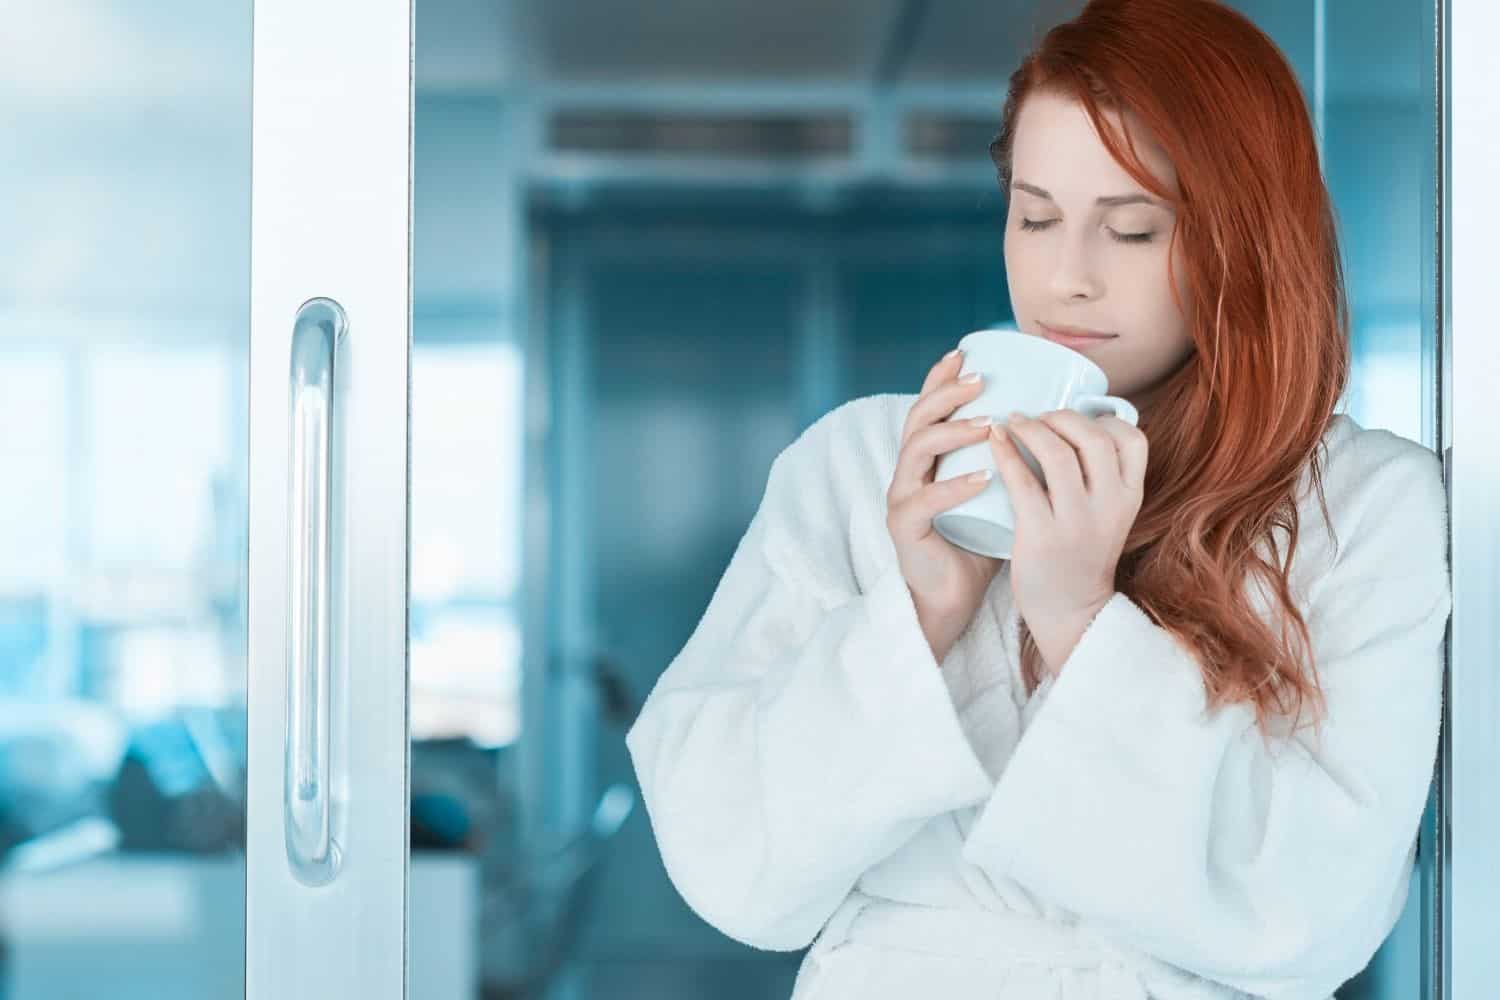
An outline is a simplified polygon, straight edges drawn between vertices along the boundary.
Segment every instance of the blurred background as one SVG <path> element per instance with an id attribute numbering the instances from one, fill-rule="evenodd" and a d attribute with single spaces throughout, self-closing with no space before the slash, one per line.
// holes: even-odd
<path id="1" fill-rule="evenodd" d="M 417 0 L 410 645 L 412 751 L 411 994 L 415 999 L 786 997 L 801 953 L 757 953 L 696 919 L 666 879 L 622 742 L 642 698 L 694 627 L 760 498 L 773 456 L 819 415 L 856 395 L 917 391 L 928 367 L 966 331 L 1011 320 L 1000 248 L 1004 206 L 985 150 L 997 127 L 1007 77 L 1032 39 L 1079 4 L 1022 0 L 657 0 Z M 0 43 L 0 227 L 0 806 L 0 999 L 229 997 L 243 994 L 250 97 L 250 3 L 10 2 Z M 1355 377 L 1345 407 L 1361 422 L 1431 444 L 1433 174 L 1432 3 L 1417 0 L 1244 0 L 1299 72 L 1318 126 L 1341 227 L 1354 317 Z M 1401 925 L 1344 998 L 1418 996 L 1421 925 L 1416 891 Z"/>

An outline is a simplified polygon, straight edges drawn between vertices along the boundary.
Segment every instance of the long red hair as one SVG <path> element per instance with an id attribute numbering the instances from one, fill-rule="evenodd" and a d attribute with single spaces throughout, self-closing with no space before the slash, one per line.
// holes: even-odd
<path id="1" fill-rule="evenodd" d="M 1308 466 L 1327 522 L 1320 444 L 1348 379 L 1348 314 L 1335 222 L 1303 93 L 1282 52 L 1249 19 L 1216 0 L 1091 0 L 1076 17 L 1049 30 L 1012 76 L 1000 133 L 990 148 L 1008 198 L 1013 138 L 1021 104 L 1038 89 L 1080 101 L 1112 156 L 1146 189 L 1175 205 L 1186 266 L 1184 303 L 1195 351 L 1155 392 L 1139 424 L 1151 445 L 1142 507 L 1121 557 L 1116 586 L 1193 653 L 1200 664 L 1210 710 L 1234 701 L 1253 704 L 1262 737 L 1268 739 L 1272 717 L 1327 711 L 1311 655 L 1311 638 L 1287 582 L 1300 527 L 1294 491 Z M 1136 159 L 1128 136 L 1115 133 L 1104 109 L 1132 111 L 1172 160 L 1181 192 L 1175 197 Z M 1030 685 L 1038 682 L 1040 658 L 1033 636 L 1022 627 L 1022 670 Z M 1251 588 L 1268 602 L 1264 613 L 1251 604 Z"/>

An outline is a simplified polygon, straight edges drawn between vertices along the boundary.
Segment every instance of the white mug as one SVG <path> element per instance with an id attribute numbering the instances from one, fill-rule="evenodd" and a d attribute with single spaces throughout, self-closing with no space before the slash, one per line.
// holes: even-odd
<path id="1" fill-rule="evenodd" d="M 1013 329 L 986 329 L 969 333 L 958 342 L 965 355 L 960 375 L 979 370 L 985 382 L 979 395 L 956 410 L 948 419 L 955 422 L 988 413 L 1000 424 L 1014 411 L 1034 418 L 1048 411 L 1069 408 L 1091 417 L 1111 414 L 1135 426 L 1139 418 L 1135 407 L 1125 399 L 1107 395 L 1108 375 L 1086 355 L 1040 337 L 1025 334 Z M 933 518 L 934 529 L 947 540 L 967 550 L 991 557 L 1010 558 L 1014 541 L 1015 513 L 995 466 L 989 438 L 951 451 L 939 457 L 934 481 L 943 481 L 986 469 L 997 472 L 981 492 Z M 1023 459 L 1044 485 L 1046 479 L 1034 456 L 1012 435 Z"/>

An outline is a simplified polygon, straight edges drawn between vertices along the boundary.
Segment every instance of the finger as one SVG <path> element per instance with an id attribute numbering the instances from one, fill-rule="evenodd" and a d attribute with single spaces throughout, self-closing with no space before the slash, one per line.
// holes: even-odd
<path id="1" fill-rule="evenodd" d="M 1116 438 L 1096 424 L 1095 420 L 1071 409 L 1063 409 L 1042 414 L 1040 419 L 1073 447 L 1083 470 L 1086 488 L 1090 490 L 1100 487 L 1117 487 L 1123 482 L 1123 471 Z"/>
<path id="2" fill-rule="evenodd" d="M 903 445 L 918 429 L 944 420 L 960 407 L 976 398 L 982 389 L 984 381 L 982 376 L 971 382 L 949 381 L 941 384 L 929 393 L 918 398 L 912 405 L 904 422 L 901 440 Z"/>
<path id="3" fill-rule="evenodd" d="M 997 471 L 1003 482 L 1012 507 L 1016 511 L 1018 532 L 1023 525 L 1043 522 L 1051 517 L 1052 511 L 1047 493 L 1031 469 L 1025 462 L 1004 425 L 998 424 L 991 428 L 990 445 Z"/>
<path id="4" fill-rule="evenodd" d="M 1139 428 L 1117 417 L 1111 415 L 1098 418 L 1096 425 L 1115 440 L 1119 456 L 1123 483 L 1129 488 L 1142 489 L 1148 465 L 1149 451 L 1149 439 Z"/>
<path id="5" fill-rule="evenodd" d="M 1051 509 L 1058 516 L 1071 518 L 1085 513 L 1087 497 L 1078 456 L 1070 444 L 1043 422 L 1018 413 L 1012 415 L 1008 425 L 1020 443 L 1026 447 L 1036 459 L 1042 470 Z"/>
<path id="6" fill-rule="evenodd" d="M 918 395 L 925 395 L 942 384 L 955 378 L 961 371 L 964 356 L 962 352 L 956 350 L 946 355 L 933 365 L 929 371 L 920 390 Z"/>
<path id="7" fill-rule="evenodd" d="M 936 458 L 960 447 L 984 440 L 988 432 L 988 425 L 975 424 L 974 420 L 989 420 L 982 416 L 966 420 L 944 421 L 919 429 L 910 436 L 900 451 L 892 477 L 890 496 L 893 501 L 898 502 L 913 494 L 934 479 Z"/>
<path id="8" fill-rule="evenodd" d="M 929 484 L 901 502 L 888 509 L 889 526 L 893 536 L 905 539 L 920 540 L 933 531 L 932 522 L 936 516 L 983 491 L 989 483 L 982 471 Z"/>

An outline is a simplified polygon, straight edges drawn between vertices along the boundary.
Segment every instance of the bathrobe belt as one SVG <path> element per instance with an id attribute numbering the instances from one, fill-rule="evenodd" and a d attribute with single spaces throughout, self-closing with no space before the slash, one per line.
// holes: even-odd
<path id="1" fill-rule="evenodd" d="M 1016 912 L 979 908 L 936 907 L 885 900 L 854 890 L 828 921 L 813 949 L 820 954 L 848 941 L 909 952 L 993 961 L 997 970 L 1016 965 L 1038 965 L 1053 969 L 1098 970 L 1098 995 L 1113 1000 L 1217 1000 L 1242 994 L 1124 949 L 1084 926 Z"/>

